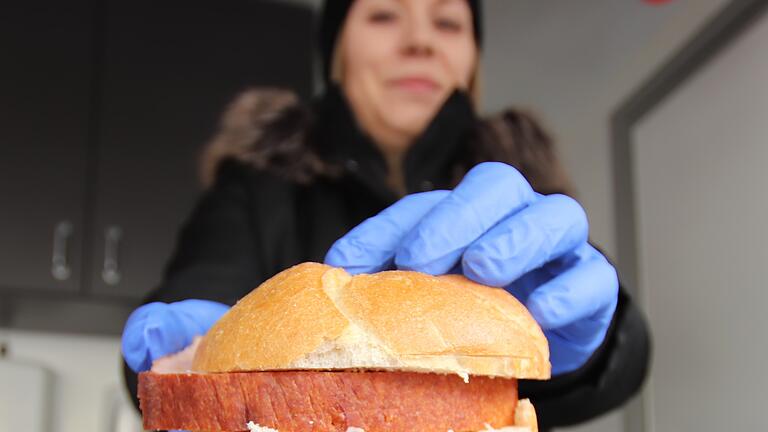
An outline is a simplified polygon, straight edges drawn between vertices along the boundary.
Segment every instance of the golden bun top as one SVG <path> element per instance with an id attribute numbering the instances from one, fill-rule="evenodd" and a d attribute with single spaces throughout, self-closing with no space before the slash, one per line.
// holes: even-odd
<path id="1" fill-rule="evenodd" d="M 467 379 L 470 374 L 527 379 L 548 379 L 550 375 L 549 348 L 543 332 L 524 306 L 505 290 L 481 285 L 459 275 L 432 276 L 412 271 L 390 271 L 352 276 L 342 269 L 316 263 L 303 263 L 277 274 L 244 297 L 209 330 L 196 351 L 192 367 L 196 372 L 220 372 L 301 369 L 313 370 L 356 369 L 394 370 L 459 374 Z"/>

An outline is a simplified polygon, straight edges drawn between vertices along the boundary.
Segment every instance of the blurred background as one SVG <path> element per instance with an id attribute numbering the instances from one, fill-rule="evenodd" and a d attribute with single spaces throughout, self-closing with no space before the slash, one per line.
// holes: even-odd
<path id="1" fill-rule="evenodd" d="M 118 338 L 127 315 L 158 281 L 178 230 L 200 191 L 197 169 L 199 150 L 215 131 L 219 115 L 235 94 L 251 85 L 290 87 L 305 99 L 319 91 L 313 67 L 313 15 L 320 1 L 74 0 L 19 3 L 0 7 L 0 335 L 0 431 L 140 431 L 140 421 L 123 391 Z M 762 272 L 768 264 L 768 193 L 768 18 L 766 1 L 689 0 L 653 1 L 629 0 L 485 0 L 486 43 L 483 54 L 483 110 L 490 113 L 510 105 L 525 106 L 538 114 L 556 137 L 564 161 L 590 218 L 592 240 L 617 261 L 621 276 L 647 314 L 654 337 L 654 360 L 644 392 L 624 409 L 571 430 L 598 432 L 764 430 L 765 374 L 768 289 Z"/>

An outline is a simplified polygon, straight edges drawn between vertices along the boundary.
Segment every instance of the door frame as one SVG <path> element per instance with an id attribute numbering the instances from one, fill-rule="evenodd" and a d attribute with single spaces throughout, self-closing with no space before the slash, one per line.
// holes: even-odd
<path id="1" fill-rule="evenodd" d="M 616 263 L 623 282 L 643 308 L 638 280 L 638 263 L 635 189 L 632 154 L 632 130 L 643 117 L 657 107 L 681 85 L 698 72 L 749 28 L 768 11 L 768 0 L 733 0 L 696 32 L 682 48 L 677 51 L 615 109 L 610 119 L 612 174 L 613 182 L 615 231 L 617 242 Z M 642 396 L 630 403 L 625 411 L 625 432 L 643 432 L 650 431 L 648 422 L 650 413 L 649 392 L 643 391 Z"/>

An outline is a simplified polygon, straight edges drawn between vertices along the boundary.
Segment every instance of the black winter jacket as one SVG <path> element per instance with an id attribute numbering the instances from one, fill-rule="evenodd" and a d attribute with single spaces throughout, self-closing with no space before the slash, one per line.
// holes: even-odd
<path id="1" fill-rule="evenodd" d="M 231 305 L 266 279 L 287 267 L 306 261 L 321 262 L 332 243 L 356 225 L 395 202 L 399 197 L 385 186 L 386 169 L 383 158 L 375 146 L 358 128 L 346 101 L 338 89 L 331 88 L 313 108 L 317 117 L 310 139 L 320 141 L 319 152 L 323 159 L 345 168 L 339 176 L 318 177 L 309 183 L 292 181 L 271 170 L 256 168 L 242 158 L 225 158 L 217 166 L 214 182 L 201 198 L 180 232 L 174 255 L 167 266 L 163 283 L 144 300 L 170 302 L 191 298 L 215 300 Z M 542 432 L 554 426 L 575 424 L 595 417 L 621 405 L 637 392 L 646 374 L 649 355 L 649 335 L 644 319 L 623 288 L 613 322 L 604 343 L 581 369 L 544 382 L 520 381 L 520 395 L 531 399 L 537 411 Z M 408 151 L 404 166 L 408 192 L 451 187 L 455 182 L 450 168 L 458 158 L 465 157 L 472 131 L 477 122 L 467 97 L 457 91 L 445 104 L 425 132 Z M 136 375 L 125 366 L 126 383 L 131 394 L 136 396 Z M 525 176 L 534 170 L 523 162 L 518 168 Z"/>

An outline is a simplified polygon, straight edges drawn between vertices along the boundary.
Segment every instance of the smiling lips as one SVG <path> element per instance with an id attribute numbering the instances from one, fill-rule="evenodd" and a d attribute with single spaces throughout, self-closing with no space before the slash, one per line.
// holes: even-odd
<path id="1" fill-rule="evenodd" d="M 426 77 L 411 76 L 409 77 L 405 77 L 393 80 L 392 83 L 398 89 L 417 94 L 423 94 L 436 92 L 440 87 L 436 81 Z"/>

